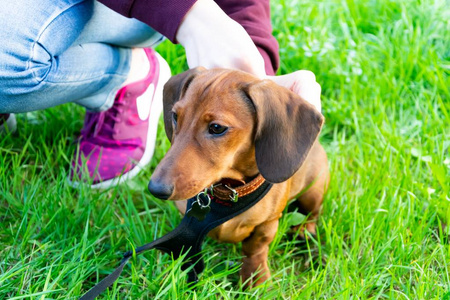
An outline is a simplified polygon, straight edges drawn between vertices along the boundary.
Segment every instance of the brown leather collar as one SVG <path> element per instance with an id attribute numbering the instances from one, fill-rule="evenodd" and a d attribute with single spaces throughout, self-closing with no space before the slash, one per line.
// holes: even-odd
<path id="1" fill-rule="evenodd" d="M 234 196 L 241 197 L 245 196 L 253 192 L 261 186 L 265 181 L 261 174 L 260 174 L 249 182 L 245 184 L 241 185 L 237 187 L 231 187 L 225 184 L 219 184 L 214 186 L 213 191 L 213 196 L 221 200 L 233 201 Z"/>

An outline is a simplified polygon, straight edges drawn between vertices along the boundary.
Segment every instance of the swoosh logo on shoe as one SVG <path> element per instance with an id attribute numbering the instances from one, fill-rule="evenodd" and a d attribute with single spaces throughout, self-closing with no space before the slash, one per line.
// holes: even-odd
<path id="1" fill-rule="evenodd" d="M 137 109 L 139 118 L 143 121 L 147 120 L 150 114 L 150 112 L 152 101 L 154 96 L 155 86 L 152 82 L 147 89 L 141 96 L 137 97 L 136 102 Z"/>

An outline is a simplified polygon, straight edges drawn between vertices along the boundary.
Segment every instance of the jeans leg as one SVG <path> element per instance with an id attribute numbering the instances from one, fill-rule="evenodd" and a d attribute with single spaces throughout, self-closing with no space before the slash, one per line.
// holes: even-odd
<path id="1" fill-rule="evenodd" d="M 102 19 L 96 13 L 98 4 L 92 0 L 17 0 L 2 2 L 2 18 L 0 18 L 0 75 L 0 113 L 23 112 L 42 109 L 68 102 L 79 102 L 90 109 L 101 109 L 111 99 L 128 74 L 131 49 L 109 44 L 105 42 L 114 43 L 114 34 L 109 34 L 101 44 L 102 30 L 92 30 L 90 20 Z M 99 27 L 105 30 L 112 24 L 123 22 L 131 24 L 133 20 L 125 18 L 114 13 L 117 18 L 104 19 L 110 22 Z M 120 32 L 118 43 L 127 41 L 127 37 Z M 142 31 L 129 36 L 132 45 L 137 35 L 141 35 Z M 78 42 L 79 37 L 83 43 Z"/>
<path id="2" fill-rule="evenodd" d="M 126 18 L 120 15 L 99 2 L 95 1 L 94 3 L 92 16 L 86 24 L 80 35 L 72 46 L 91 44 L 89 43 L 99 43 L 117 46 L 123 49 L 134 47 L 155 47 L 165 38 L 160 34 L 146 24 L 135 19 Z M 113 103 L 116 92 L 120 87 L 120 83 L 115 86 L 109 85 L 106 89 L 110 94 L 101 93 L 90 96 L 76 101 L 76 103 L 86 107 L 92 111 L 100 111 L 108 109 Z"/>
<path id="3" fill-rule="evenodd" d="M 82 44 L 96 42 L 105 43 L 118 46 L 127 47 L 155 47 L 158 43 L 162 41 L 164 37 L 146 24 L 135 19 L 126 18 L 120 15 L 99 2 L 95 1 L 94 3 L 92 16 L 85 26 L 84 29 L 74 44 Z"/>

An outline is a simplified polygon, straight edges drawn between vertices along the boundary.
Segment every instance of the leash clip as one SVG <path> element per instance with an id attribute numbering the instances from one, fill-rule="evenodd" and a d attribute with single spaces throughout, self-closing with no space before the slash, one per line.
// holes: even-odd
<path id="1" fill-rule="evenodd" d="M 232 195 L 229 196 L 231 201 L 233 202 L 237 202 L 238 200 L 238 194 L 236 190 L 227 185 L 224 186 L 232 192 Z"/>
<path id="2" fill-rule="evenodd" d="M 207 207 L 209 207 L 211 203 L 211 199 L 209 193 L 208 195 L 208 190 L 206 187 L 206 189 L 198 194 L 197 193 L 196 200 L 202 208 Z M 206 204 L 202 202 L 204 201 L 201 200 L 206 200 Z"/>
<path id="3" fill-rule="evenodd" d="M 211 203 L 211 199 L 208 193 L 208 192 L 207 188 L 205 190 L 199 193 L 196 197 L 190 208 L 186 211 L 186 215 L 189 217 L 194 217 L 198 219 L 199 221 L 203 221 L 208 213 L 209 213 L 211 209 L 210 205 Z"/>

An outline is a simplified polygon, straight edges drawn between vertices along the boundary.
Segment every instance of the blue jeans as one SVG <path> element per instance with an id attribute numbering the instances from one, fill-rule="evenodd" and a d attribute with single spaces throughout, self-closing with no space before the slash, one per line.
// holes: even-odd
<path id="1" fill-rule="evenodd" d="M 10 0 L 1 2 L 0 17 L 0 113 L 28 112 L 47 108 L 72 101 L 94 111 L 105 110 L 112 105 L 116 93 L 128 75 L 131 51 L 131 47 L 152 47 L 162 40 L 162 36 L 151 28 L 140 21 L 123 17 L 101 4 L 93 0 Z"/>

